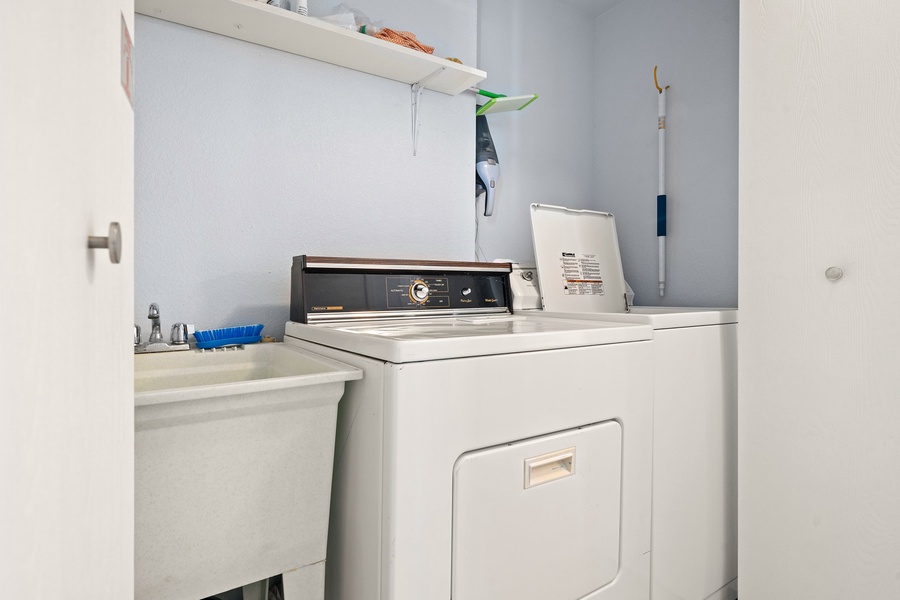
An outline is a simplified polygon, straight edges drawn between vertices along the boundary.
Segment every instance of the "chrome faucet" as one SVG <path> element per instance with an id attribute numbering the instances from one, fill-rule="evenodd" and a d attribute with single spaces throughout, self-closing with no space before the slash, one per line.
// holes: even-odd
<path id="1" fill-rule="evenodd" d="M 152 327 L 148 342 L 148 343 L 165 342 L 161 333 L 159 306 L 155 303 L 150 303 L 149 310 L 148 319 L 150 319 L 152 323 Z"/>
<path id="2" fill-rule="evenodd" d="M 188 327 L 183 323 L 173 324 L 170 342 L 165 341 L 161 332 L 160 314 L 158 304 L 152 302 L 149 307 L 148 316 L 152 324 L 151 332 L 147 342 L 142 345 L 140 337 L 140 328 L 135 324 L 135 344 L 134 349 L 135 353 L 163 352 L 189 349 L 188 336 Z"/>

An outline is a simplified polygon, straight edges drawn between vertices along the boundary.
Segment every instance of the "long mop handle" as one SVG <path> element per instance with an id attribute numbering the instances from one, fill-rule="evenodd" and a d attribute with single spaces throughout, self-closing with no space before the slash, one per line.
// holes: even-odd
<path id="1" fill-rule="evenodd" d="M 657 232 L 659 251 L 659 272 L 658 276 L 659 292 L 661 297 L 665 295 L 666 279 L 666 220 L 667 216 L 665 182 L 665 146 L 666 124 L 666 91 L 670 86 L 664 88 L 659 85 L 657 78 L 657 67 L 654 67 L 654 81 L 659 97 L 658 101 L 659 173 L 657 203 Z"/>

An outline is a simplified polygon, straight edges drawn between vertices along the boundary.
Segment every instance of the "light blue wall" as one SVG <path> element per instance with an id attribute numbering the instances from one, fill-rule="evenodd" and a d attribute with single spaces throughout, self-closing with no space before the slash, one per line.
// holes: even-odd
<path id="1" fill-rule="evenodd" d="M 166 327 L 179 320 L 204 328 L 263 322 L 267 334 L 281 338 L 288 315 L 291 257 L 299 254 L 464 260 L 475 257 L 476 205 L 474 198 L 474 96 L 425 92 L 419 157 L 411 156 L 410 89 L 403 84 L 139 15 L 135 35 L 136 89 L 135 322 L 145 328 L 148 303 L 159 302 Z M 503 170 L 494 217 L 478 217 L 480 244 L 486 258 L 532 259 L 528 204 L 538 202 L 615 212 L 626 277 L 636 290 L 638 304 L 657 304 L 655 216 L 656 174 L 656 99 L 652 86 L 652 66 L 658 63 L 666 83 L 670 83 L 669 190 L 671 207 L 668 292 L 664 305 L 735 305 L 737 297 L 737 0 L 628 0 L 598 16 L 575 5 L 534 0 L 447 0 L 425 3 L 412 0 L 368 0 L 352 3 L 371 17 L 410 31 L 437 48 L 436 55 L 458 57 L 489 72 L 482 87 L 509 94 L 540 93 L 539 100 L 522 112 L 497 114 L 489 119 Z M 312 0 L 311 12 L 325 12 L 331 3 Z"/>
<path id="2" fill-rule="evenodd" d="M 594 128 L 596 208 L 615 213 L 625 276 L 636 292 L 636 304 L 682 306 L 737 306 L 738 110 L 738 0 L 628 0 L 597 17 L 596 23 L 596 56 L 588 70 L 594 77 L 597 116 Z M 669 207 L 666 297 L 660 300 L 657 285 L 658 246 L 655 234 L 658 161 L 657 97 L 652 78 L 653 65 L 658 65 L 662 83 L 672 85 L 667 95 L 667 191 Z"/>
<path id="3" fill-rule="evenodd" d="M 494 216 L 488 218 L 480 217 L 479 241 L 488 260 L 502 258 L 525 262 L 533 258 L 529 207 L 531 203 L 546 203 L 581 208 L 591 207 L 594 199 L 594 145 L 592 137 L 596 112 L 592 68 L 595 51 L 594 18 L 582 10 L 561 3 L 536 0 L 479 0 L 479 64 L 489 75 L 482 85 L 485 89 L 510 95 L 539 94 L 539 99 L 523 110 L 489 115 L 488 120 L 497 150 L 501 171 Z"/>
<path id="4" fill-rule="evenodd" d="M 407 85 L 151 18 L 138 16 L 135 35 L 136 91 L 135 322 L 147 330 L 147 306 L 158 301 L 166 328 L 178 320 L 209 328 L 262 322 L 266 333 L 281 338 L 288 315 L 291 257 L 301 254 L 401 258 L 471 260 L 474 255 L 474 95 L 468 92 L 455 97 L 425 91 L 418 156 L 412 156 L 410 90 Z M 413 0 L 377 3 L 389 10 L 382 14 L 360 5 L 374 19 L 409 10 L 416 22 L 399 21 L 437 49 L 436 55 L 456 56 L 471 65 L 475 63 L 476 0 L 450 0 L 430 4 L 426 16 Z"/>
<path id="5" fill-rule="evenodd" d="M 527 0 L 479 0 L 479 65 L 489 73 L 483 87 L 511 94 L 538 92 L 540 99 L 522 112 L 493 115 L 490 124 L 500 159 L 501 174 L 495 218 L 481 219 L 480 241 L 487 257 L 527 261 L 533 258 L 528 205 L 535 202 L 614 212 L 626 278 L 636 291 L 637 304 L 681 306 L 735 306 L 737 301 L 737 232 L 738 0 L 626 0 L 601 13 L 605 5 L 573 0 L 568 3 Z M 669 85 L 668 172 L 669 218 L 667 295 L 658 297 L 656 218 L 657 170 L 657 97 L 651 73 L 656 64 Z"/>

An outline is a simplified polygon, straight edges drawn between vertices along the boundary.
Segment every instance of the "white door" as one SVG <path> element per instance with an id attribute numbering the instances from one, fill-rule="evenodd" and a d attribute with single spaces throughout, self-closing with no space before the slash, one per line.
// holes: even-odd
<path id="1" fill-rule="evenodd" d="M 122 82 L 123 23 L 133 33 L 132 0 L 93 0 L 89 2 L 3 2 L 0 6 L 0 319 L 0 589 L 5 598 L 61 598 L 120 599 L 133 597 L 133 365 L 131 341 L 133 280 L 133 111 Z M 112 265 L 107 250 L 88 250 L 88 236 L 106 236 L 111 221 L 119 222 L 124 240 L 121 263 Z"/>
<path id="2" fill-rule="evenodd" d="M 739 515 L 740 600 L 808 599 L 841 600 L 900 598 L 900 369 L 898 363 L 900 268 L 900 68 L 900 4 L 892 0 L 782 2 L 773 0 L 741 1 L 740 130 Z"/>

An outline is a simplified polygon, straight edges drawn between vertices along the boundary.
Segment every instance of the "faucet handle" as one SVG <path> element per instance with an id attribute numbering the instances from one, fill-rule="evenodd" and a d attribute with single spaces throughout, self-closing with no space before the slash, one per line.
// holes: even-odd
<path id="1" fill-rule="evenodd" d="M 141 328 L 136 323 L 134 326 L 134 346 L 136 346 L 140 345 L 141 341 Z"/>
<path id="2" fill-rule="evenodd" d="M 188 329 L 186 324 L 182 323 L 175 323 L 171 329 L 171 336 L 170 340 L 172 345 L 182 345 L 188 343 Z"/>
<path id="3" fill-rule="evenodd" d="M 160 317 L 158 303 L 150 303 L 149 310 L 148 319 L 159 319 Z"/>

